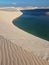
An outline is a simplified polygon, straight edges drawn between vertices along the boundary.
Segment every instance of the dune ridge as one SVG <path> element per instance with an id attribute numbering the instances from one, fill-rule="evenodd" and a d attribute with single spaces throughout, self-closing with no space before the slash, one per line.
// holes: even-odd
<path id="1" fill-rule="evenodd" d="M 2 36 L 0 34 L 0 65 L 49 65 L 49 63 L 48 62 L 41 59 L 37 57 L 32 53 L 26 51 L 20 47 L 17 46 L 17 45 L 6 39 Z"/>
<path id="2" fill-rule="evenodd" d="M 23 49 L 27 50 L 27 51 L 32 52 L 32 50 L 34 54 L 41 58 L 47 60 L 49 62 L 49 41 L 47 41 L 37 37 L 36 36 L 32 35 L 18 28 L 18 27 L 15 27 L 12 23 L 13 20 L 19 18 L 23 13 L 20 10 L 17 11 L 17 9 L 15 9 L 12 7 L 12 9 L 13 11 L 12 12 L 10 8 L 1 8 L 2 10 L 0 10 L 0 35 L 3 35 L 5 38 L 13 42 L 13 43 L 17 44 L 18 46 L 21 46 Z M 3 9 L 5 9 L 5 11 Z M 9 9 L 9 10 L 8 10 Z M 15 11 L 16 10 L 16 11 Z"/>

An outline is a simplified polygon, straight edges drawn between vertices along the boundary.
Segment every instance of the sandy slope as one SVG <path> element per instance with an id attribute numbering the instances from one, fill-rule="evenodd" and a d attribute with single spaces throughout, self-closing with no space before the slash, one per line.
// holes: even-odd
<path id="1" fill-rule="evenodd" d="M 20 47 L 19 47 L 15 44 L 11 43 L 10 41 L 6 39 L 2 36 L 0 34 L 0 65 L 49 65 L 49 63 L 46 61 L 42 60 L 37 57 L 32 53 L 30 53 L 24 50 Z"/>
<path id="2" fill-rule="evenodd" d="M 32 51 L 38 56 L 49 61 L 49 42 L 47 41 L 34 36 L 34 35 L 29 34 L 26 32 L 25 32 L 17 27 L 15 27 L 12 23 L 13 19 L 14 19 L 22 15 L 23 14 L 19 11 L 15 11 L 15 9 L 12 10 L 14 11 L 7 10 L 9 9 L 3 9 L 5 10 L 0 10 L 0 35 L 2 35 L 7 39 L 8 39 L 19 46 L 20 46 L 24 49 L 30 52 L 32 52 Z"/>

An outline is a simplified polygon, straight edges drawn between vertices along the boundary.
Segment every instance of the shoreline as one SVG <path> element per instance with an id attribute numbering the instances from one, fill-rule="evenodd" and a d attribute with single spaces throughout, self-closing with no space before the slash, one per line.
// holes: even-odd
<path id="1" fill-rule="evenodd" d="M 17 27 L 15 27 L 12 23 L 12 21 L 16 18 L 17 18 L 23 14 L 22 12 L 18 11 L 19 12 L 15 11 L 13 12 L 11 11 L 0 11 L 0 32 L 1 30 L 0 35 L 2 35 L 7 39 L 8 39 L 19 46 L 28 51 L 31 52 L 33 51 L 34 54 L 44 59 L 47 59 L 47 57 L 49 62 L 49 54 L 48 56 L 49 52 L 49 41 L 47 41 L 37 37 L 26 32 L 25 32 Z M 13 10 L 14 10 L 14 9 L 13 8 Z"/>
<path id="2" fill-rule="evenodd" d="M 26 10 L 35 9 L 49 9 L 49 7 L 42 7 L 30 6 L 19 7 L 18 5 L 17 7 L 11 6 L 6 6 L 8 7 L 5 6 L 1 7 L 0 5 L 0 9 L 5 9 L 6 7 L 6 9 L 11 8 L 15 9 L 13 8 L 20 10 L 24 10 L 28 9 Z"/>

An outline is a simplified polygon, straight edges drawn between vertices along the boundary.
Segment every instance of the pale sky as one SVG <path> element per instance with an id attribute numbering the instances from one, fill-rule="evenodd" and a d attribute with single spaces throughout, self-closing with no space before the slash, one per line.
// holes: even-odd
<path id="1" fill-rule="evenodd" d="M 49 6 L 49 0 L 0 0 L 0 5 L 9 4 L 15 3 L 15 5 L 20 6 Z"/>

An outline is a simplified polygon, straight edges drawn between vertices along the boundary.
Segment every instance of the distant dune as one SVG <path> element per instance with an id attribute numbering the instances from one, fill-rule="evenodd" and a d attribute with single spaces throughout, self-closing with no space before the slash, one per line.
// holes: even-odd
<path id="1" fill-rule="evenodd" d="M 49 15 L 49 12 L 44 13 L 47 15 Z"/>

